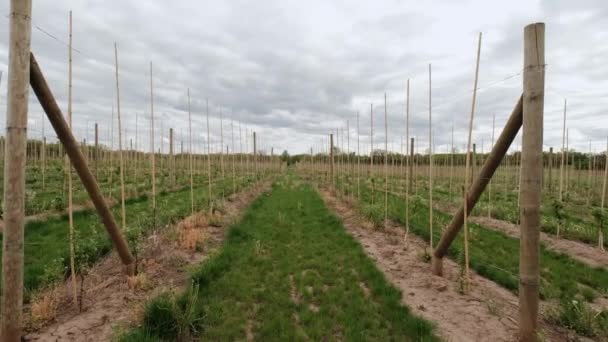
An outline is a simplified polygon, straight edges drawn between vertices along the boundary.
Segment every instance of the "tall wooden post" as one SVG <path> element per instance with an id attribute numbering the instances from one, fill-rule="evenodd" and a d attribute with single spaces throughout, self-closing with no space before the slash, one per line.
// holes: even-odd
<path id="1" fill-rule="evenodd" d="M 521 198 L 520 215 L 521 225 L 519 279 L 519 332 L 521 341 L 537 341 L 537 336 L 539 293 L 539 249 L 542 164 L 543 126 L 544 96 L 544 74 L 545 62 L 544 49 L 545 27 L 543 23 L 537 23 L 526 26 L 524 33 L 523 126 L 522 147 Z"/>
<path id="2" fill-rule="evenodd" d="M 7 90 L 6 142 L 5 146 L 3 216 L 4 221 L 3 240 L 1 322 L 0 340 L 8 342 L 17 342 L 21 340 L 21 322 L 23 297 L 24 231 L 25 176 L 27 133 L 27 124 L 30 66 L 29 59 L 31 40 L 31 17 L 32 7 L 31 0 L 11 0 L 10 5 L 9 57 L 8 66 L 9 72 Z"/>

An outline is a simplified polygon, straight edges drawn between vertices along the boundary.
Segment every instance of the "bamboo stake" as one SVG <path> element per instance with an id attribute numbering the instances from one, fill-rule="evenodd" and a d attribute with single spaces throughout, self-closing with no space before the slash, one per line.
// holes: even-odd
<path id="1" fill-rule="evenodd" d="M 562 136 L 562 142 L 561 163 L 560 172 L 559 195 L 559 199 L 561 203 L 563 200 L 563 185 L 564 178 L 565 156 L 565 145 L 566 137 L 565 139 L 566 129 L 566 121 L 567 105 L 567 101 L 568 100 L 564 99 L 563 125 Z"/>
<path id="2" fill-rule="evenodd" d="M 235 152 L 234 133 L 234 115 L 232 112 L 231 119 L 231 146 L 232 154 L 231 158 L 232 168 L 232 175 L 233 193 L 236 193 L 236 181 L 235 160 L 236 156 Z"/>
<path id="3" fill-rule="evenodd" d="M 211 165 L 210 144 L 211 146 L 210 137 L 209 117 L 208 100 L 206 100 L 206 111 L 207 133 L 207 157 L 208 179 L 208 204 L 209 214 L 213 213 L 211 198 L 212 189 L 211 188 Z"/>
<path id="4" fill-rule="evenodd" d="M 153 84 L 153 66 L 151 61 L 150 64 L 150 108 L 151 112 L 150 143 L 151 159 L 151 163 L 152 195 L 152 200 L 153 216 L 155 220 L 156 214 L 156 167 L 155 160 L 154 137 L 154 107 Z"/>
<path id="5" fill-rule="evenodd" d="M 524 36 L 524 100 L 522 160 L 521 178 L 524 185 L 520 189 L 522 195 L 520 212 L 521 222 L 519 281 L 519 336 L 522 341 L 534 341 L 538 339 L 537 333 L 539 294 L 539 255 L 541 189 L 542 165 L 543 127 L 544 93 L 544 24 L 538 23 L 526 26 Z"/>
<path id="6" fill-rule="evenodd" d="M 68 206 L 69 228 L 70 261 L 70 270 L 72 281 L 72 287 L 74 304 L 76 305 L 78 301 L 77 283 L 75 271 L 75 236 L 73 214 L 73 198 L 72 175 L 72 169 L 67 156 L 66 155 L 65 160 L 66 169 L 68 173 Z M 68 122 L 70 130 L 72 130 L 72 13 L 70 10 L 69 15 L 69 25 L 68 62 Z"/>
<path id="7" fill-rule="evenodd" d="M 193 179 L 193 170 L 192 147 L 192 132 L 191 109 L 191 101 L 189 88 L 187 89 L 188 105 L 188 114 L 189 136 L 189 162 L 190 184 L 190 188 L 191 210 L 191 214 L 194 215 L 194 202 Z"/>
<path id="8" fill-rule="evenodd" d="M 492 218 L 492 195 L 491 197 L 492 191 L 491 193 L 492 187 L 492 179 L 490 179 L 488 185 L 488 218 Z M 491 151 L 494 145 L 495 135 L 495 113 L 493 116 L 493 124 L 491 140 L 491 144 L 490 151 Z"/>
<path id="9" fill-rule="evenodd" d="M 46 189 L 46 145 L 45 126 L 44 113 L 42 113 L 42 120 L 41 118 L 42 126 L 42 135 L 43 139 L 42 146 L 42 156 L 41 154 L 42 160 L 42 190 L 45 191 Z M 1 76 L 2 74 L 0 72 L 0 79 L 1 81 Z"/>
<path id="10" fill-rule="evenodd" d="M 409 157 L 406 156 L 406 167 L 407 171 L 406 176 L 406 189 L 405 212 L 405 220 L 406 230 L 404 238 L 404 242 L 407 246 L 407 240 L 409 233 L 410 228 L 409 225 L 409 197 L 411 189 L 411 180 L 412 176 L 411 171 L 412 171 L 411 167 L 412 163 L 411 158 L 412 158 L 411 153 Z M 410 80 L 408 77 L 406 87 L 406 149 L 405 153 L 407 155 L 410 145 L 409 131 L 410 111 Z M 413 148 L 413 141 L 412 144 Z"/>
<path id="11" fill-rule="evenodd" d="M 120 107 L 119 75 L 119 71 L 117 51 L 117 45 L 115 42 L 114 46 L 115 54 L 115 65 L 116 87 L 117 114 L 118 123 L 119 149 L 119 153 L 121 194 L 121 209 L 122 227 L 123 231 L 126 230 L 126 217 L 125 200 L 124 177 L 124 164 L 122 146 L 122 129 Z"/>
<path id="12" fill-rule="evenodd" d="M 449 183 L 449 192 L 451 199 L 453 196 L 452 188 L 454 169 L 454 125 L 452 122 L 451 133 L 451 139 L 450 158 L 450 162 Z"/>
<path id="13" fill-rule="evenodd" d="M 429 219 L 430 245 L 430 249 L 433 250 L 433 162 L 432 139 L 432 103 L 431 64 L 429 64 L 429 97 L 428 101 L 429 119 Z"/>
<path id="14" fill-rule="evenodd" d="M 384 110 L 385 132 L 385 152 L 384 165 L 385 187 L 385 197 L 384 201 L 385 211 L 385 216 L 384 223 L 385 229 L 388 219 L 388 136 L 387 109 L 387 105 L 386 92 L 384 95 Z"/>
<path id="15" fill-rule="evenodd" d="M 605 168 L 604 172 L 603 183 L 600 208 L 603 215 L 604 211 L 605 203 L 607 190 L 608 176 L 608 139 L 607 137 L 607 142 L 606 159 L 604 167 Z M 598 230 L 598 246 L 600 250 L 604 250 L 604 237 L 601 225 Z"/>
<path id="16" fill-rule="evenodd" d="M 470 117 L 468 131 L 466 155 L 465 168 L 467 176 L 468 174 L 471 161 L 470 160 L 471 157 L 470 152 L 475 109 L 479 71 L 480 55 L 482 37 L 482 33 L 480 31 L 478 38 L 477 56 L 476 61 L 474 84 Z M 468 213 L 467 200 L 469 188 L 469 178 L 465 177 L 464 197 L 463 201 L 464 205 L 464 218 L 463 222 L 464 242 L 464 255 L 465 259 L 464 262 L 465 272 L 463 282 L 463 289 L 465 293 L 468 292 L 470 283 L 469 256 L 468 225 Z"/>
<path id="17" fill-rule="evenodd" d="M 370 104 L 370 173 L 372 189 L 371 196 L 371 204 L 373 205 L 374 203 L 375 193 L 373 165 L 374 158 L 373 143 L 373 104 Z"/>
<path id="18" fill-rule="evenodd" d="M 176 183 L 175 163 L 174 148 L 174 132 L 173 128 L 169 128 L 169 143 L 170 173 L 170 177 L 171 187 L 175 189 Z"/>
<path id="19" fill-rule="evenodd" d="M 361 160 L 360 151 L 360 136 L 359 115 L 359 111 L 357 111 L 357 198 L 360 202 L 360 158 Z"/>
<path id="20" fill-rule="evenodd" d="M 31 0 L 11 0 L 10 4 L 9 31 L 9 59 L 8 64 L 9 72 L 7 90 L 6 141 L 4 147 L 4 183 L 3 214 L 4 224 L 2 244 L 3 249 L 2 268 L 2 280 L 1 323 L 0 340 L 8 342 L 21 342 L 21 324 L 23 300 L 24 229 L 25 203 L 25 171 L 26 163 L 25 156 L 27 145 L 27 124 L 30 66 L 29 59 L 31 40 L 31 17 L 32 7 Z"/>

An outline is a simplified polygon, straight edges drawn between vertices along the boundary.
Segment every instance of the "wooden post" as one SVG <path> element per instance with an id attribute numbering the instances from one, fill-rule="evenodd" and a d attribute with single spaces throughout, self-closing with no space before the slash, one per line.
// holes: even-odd
<path id="1" fill-rule="evenodd" d="M 544 49 L 545 27 L 543 23 L 537 23 L 526 26 L 524 33 L 524 73 L 522 157 L 520 218 L 521 222 L 519 278 L 519 324 L 520 340 L 525 341 L 537 341 L 537 334 L 539 295 L 539 255 L 541 187 L 542 169 L 543 123 L 544 99 L 544 74 L 545 62 Z"/>
<path id="2" fill-rule="evenodd" d="M 58 106 L 33 54 L 30 54 L 31 71 L 30 76 L 30 83 L 39 101 L 71 161 L 73 166 L 76 171 L 96 208 L 112 240 L 123 263 L 126 267 L 126 271 L 128 275 L 134 275 L 134 259 L 129 250 L 126 242 L 121 234 L 106 202 L 94 177 L 88 167 L 75 139 Z"/>
<path id="3" fill-rule="evenodd" d="M 10 4 L 9 33 L 9 66 L 7 105 L 4 174 L 3 221 L 4 219 L 3 240 L 2 280 L 1 323 L 0 340 L 8 342 L 16 342 L 21 341 L 21 325 L 23 297 L 24 233 L 25 176 L 27 137 L 27 125 L 30 67 L 29 59 L 31 40 L 31 17 L 32 7 L 31 0 L 11 0 Z"/>
<path id="4" fill-rule="evenodd" d="M 520 97 L 504 128 L 475 180 L 467 192 L 467 215 L 471 212 L 489 181 L 500 164 L 508 149 L 515 138 L 522 124 L 522 113 L 523 107 L 522 98 Z M 442 259 L 445 255 L 449 247 L 457 235 L 463 224 L 464 218 L 464 203 L 454 215 L 450 224 L 443 235 L 433 254 L 433 273 L 437 275 L 442 275 Z"/>

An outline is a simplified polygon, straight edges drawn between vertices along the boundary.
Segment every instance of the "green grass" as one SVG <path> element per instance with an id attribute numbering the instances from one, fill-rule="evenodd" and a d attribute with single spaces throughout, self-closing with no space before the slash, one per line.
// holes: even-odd
<path id="1" fill-rule="evenodd" d="M 68 216 L 62 216 L 28 222 L 25 227 L 25 259 L 24 286 L 27 294 L 33 290 L 59 280 L 69 273 Z M 161 192 L 157 194 L 157 210 L 154 214 L 151 207 L 151 198 L 145 195 L 126 201 L 127 225 L 127 235 L 133 248 L 137 238 L 145 234 L 154 228 L 176 221 L 190 214 L 190 193 L 189 188 L 171 192 Z M 76 250 L 78 272 L 110 251 L 112 246 L 104 227 L 95 210 L 85 210 L 74 213 L 74 223 L 76 238 Z M 213 190 L 214 201 L 221 197 L 222 188 L 227 196 L 232 192 L 232 178 L 214 183 Z M 195 190 L 194 195 L 195 207 L 200 209 L 207 207 L 207 185 L 199 185 Z M 237 181 L 238 189 L 242 189 L 254 180 L 250 178 L 239 178 Z M 120 206 L 116 205 L 112 209 L 116 220 L 120 224 Z"/>
<path id="2" fill-rule="evenodd" d="M 328 211 L 320 197 L 311 186 L 302 184 L 289 176 L 274 185 L 271 192 L 264 194 L 253 203 L 239 223 L 231 227 L 226 241 L 220 252 L 200 266 L 192 275 L 193 287 L 183 295 L 163 295 L 148 303 L 142 327 L 121 336 L 124 341 L 176 340 L 189 338 L 193 335 L 202 340 L 244 340 L 249 330 L 256 340 L 265 341 L 320 340 L 437 341 L 430 323 L 412 315 L 408 308 L 400 304 L 401 292 L 389 285 L 383 275 L 366 255 L 359 243 L 346 233 L 339 219 Z M 370 290 L 367 298 L 364 288 Z"/>
<path id="3" fill-rule="evenodd" d="M 586 286 L 601 294 L 608 294 L 608 269 L 601 267 L 594 268 L 575 260 L 567 255 L 548 250 L 541 243 L 541 297 L 546 298 L 570 298 L 576 296 L 583 299 L 589 297 L 588 289 L 583 288 Z M 511 237 L 501 232 L 495 231 L 476 224 L 470 224 L 470 265 L 479 274 L 494 281 L 513 292 L 518 292 L 519 240 Z M 420 196 L 413 196 L 410 205 L 410 225 L 412 232 L 428 241 L 430 236 L 429 229 L 429 211 L 426 199 Z M 404 199 L 394 194 L 389 194 L 389 218 L 404 224 L 405 203 Z M 438 242 L 441 236 L 441 228 L 447 226 L 452 216 L 434 209 L 434 242 Z M 362 200 L 360 205 L 363 211 L 369 211 L 369 205 L 372 201 L 372 193 L 369 187 L 362 182 L 361 187 Z M 458 235 L 449 250 L 449 256 L 457 260 L 463 252 L 463 245 L 462 236 Z M 383 204 L 373 207 L 384 211 L 384 193 L 376 192 L 374 202 Z M 337 187 L 348 188 L 351 192 L 356 189 L 356 185 L 340 182 Z"/>

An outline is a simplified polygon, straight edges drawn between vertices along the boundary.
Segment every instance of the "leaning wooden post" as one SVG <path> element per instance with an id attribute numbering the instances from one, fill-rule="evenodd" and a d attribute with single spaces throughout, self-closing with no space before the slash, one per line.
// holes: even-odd
<path id="1" fill-rule="evenodd" d="M 25 176 L 27 137 L 27 125 L 30 67 L 28 57 L 30 53 L 31 37 L 31 13 L 32 9 L 31 0 L 11 0 L 10 10 L 9 55 L 9 68 L 7 104 L 4 176 L 3 218 L 4 222 L 3 239 L 1 322 L 0 341 L 15 342 L 21 341 L 21 323 L 23 299 L 24 232 Z"/>
<path id="2" fill-rule="evenodd" d="M 502 160 L 511 144 L 515 138 L 522 124 L 522 98 L 520 97 L 503 130 L 475 180 L 468 190 L 467 197 L 467 215 L 471 212 Z M 464 218 L 464 204 L 453 217 L 449 225 L 438 244 L 433 254 L 433 262 L 432 269 L 434 274 L 438 275 L 442 275 L 442 259 L 446 254 L 449 247 L 457 235 L 463 224 Z"/>
<path id="3" fill-rule="evenodd" d="M 521 341 L 537 341 L 537 333 L 539 294 L 539 253 L 541 189 L 542 169 L 543 128 L 545 59 L 544 50 L 545 27 L 543 23 L 536 23 L 526 26 L 524 33 L 523 126 L 522 146 L 521 195 L 520 218 L 521 222 L 519 278 L 519 332 Z"/>
<path id="4" fill-rule="evenodd" d="M 78 146 L 78 144 L 71 132 L 55 99 L 37 63 L 33 54 L 30 54 L 30 60 L 31 66 L 30 83 L 42 107 L 45 112 L 74 167 L 97 210 L 108 233 L 113 242 L 121 260 L 126 267 L 126 274 L 133 275 L 135 270 L 134 265 L 134 259 L 130 252 L 127 244 L 121 233 L 94 177 L 88 167 L 85 159 Z M 5 218 L 5 229 L 7 227 Z M 6 242 L 6 232 L 4 238 Z"/>

